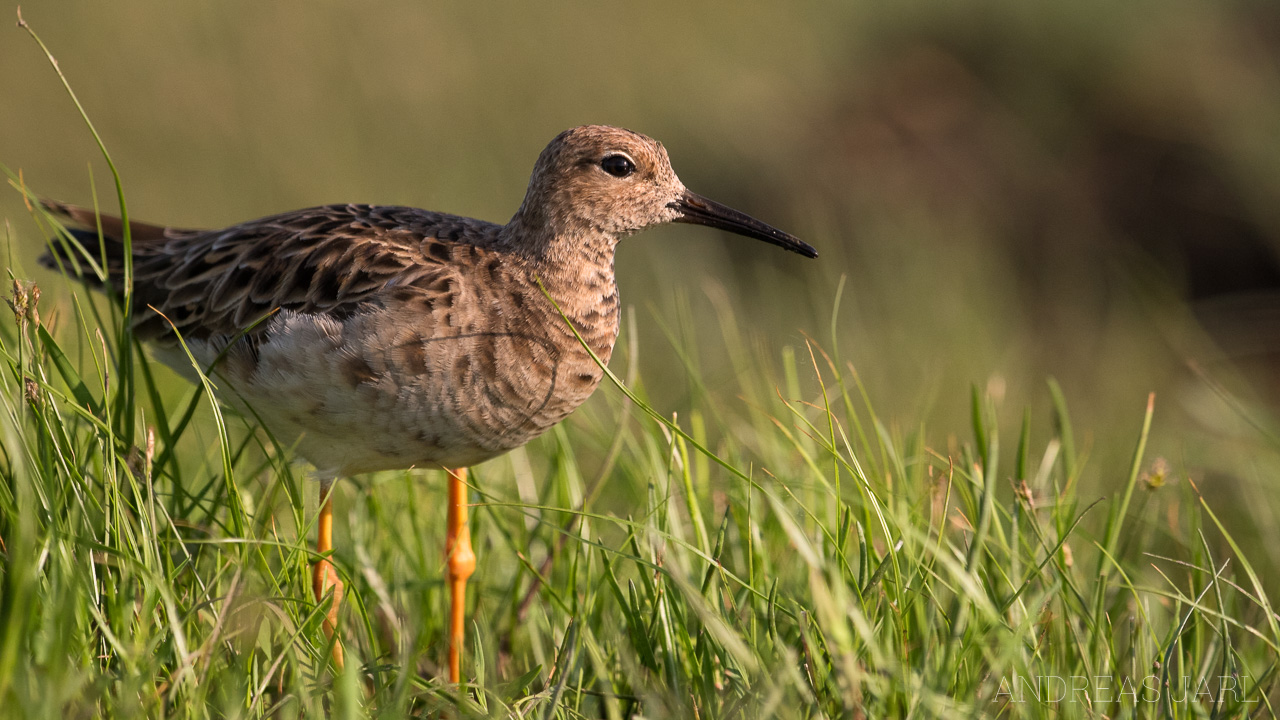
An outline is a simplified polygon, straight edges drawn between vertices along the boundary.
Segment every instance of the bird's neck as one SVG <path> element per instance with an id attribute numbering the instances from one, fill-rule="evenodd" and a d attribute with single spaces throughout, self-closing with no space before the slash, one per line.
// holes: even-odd
<path id="1" fill-rule="evenodd" d="M 539 276 L 559 303 L 564 295 L 564 301 L 572 305 L 574 296 L 590 297 L 596 294 L 616 294 L 613 270 L 617 236 L 586 224 L 570 216 L 551 216 L 541 207 L 530 208 L 527 202 L 506 226 L 501 229 L 496 242 L 504 252 L 517 255 Z"/>
<path id="2" fill-rule="evenodd" d="M 518 254 L 533 262 L 555 264 L 570 264 L 586 260 L 590 262 L 607 262 L 611 267 L 618 236 L 599 227 L 573 211 L 569 202 L 548 202 L 541 193 L 531 189 L 521 206 L 510 220 L 499 232 L 497 241 L 505 251 Z"/>
<path id="3" fill-rule="evenodd" d="M 602 360 L 607 361 L 618 332 L 619 304 L 614 269 L 616 236 L 594 229 L 563 222 L 557 227 L 541 218 L 531 218 L 521 211 L 499 234 L 498 242 L 506 252 L 520 256 L 526 266 L 565 315 Z"/>

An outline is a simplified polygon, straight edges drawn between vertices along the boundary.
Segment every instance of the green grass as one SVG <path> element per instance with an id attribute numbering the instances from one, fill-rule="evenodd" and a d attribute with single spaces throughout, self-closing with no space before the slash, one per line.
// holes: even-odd
<path id="1" fill-rule="evenodd" d="M 613 368 L 619 383 L 530 447 L 472 470 L 473 538 L 477 551 L 464 689 L 442 682 L 448 602 L 443 583 L 443 476 L 427 472 L 382 473 L 339 483 L 336 567 L 348 586 L 342 621 L 349 670 L 335 675 L 309 583 L 317 488 L 263 429 L 221 413 L 206 390 L 181 384 L 131 339 L 121 307 L 87 295 L 38 304 L 34 286 L 14 280 L 12 317 L 0 325 L 3 451 L 0 468 L 0 715 L 22 717 L 452 716 L 561 718 L 1078 717 L 1273 717 L 1280 624 L 1269 600 L 1278 569 L 1250 529 L 1216 515 L 1185 467 L 1145 455 L 1147 443 L 1178 444 L 1151 434 L 1162 404 L 1134 405 L 1129 425 L 1096 442 L 1130 447 L 1130 462 L 1089 459 L 1067 412 L 1071 390 L 1045 385 L 1052 412 L 1001 428 L 998 399 L 973 389 L 969 427 L 928 429 L 895 409 L 876 408 L 854 368 L 840 358 L 837 320 L 826 340 L 763 348 L 743 336 L 732 310 L 721 308 L 721 337 L 692 340 L 663 318 L 628 319 Z M 681 361 L 695 400 L 686 418 L 649 406 L 640 353 L 672 353 Z M 735 386 L 702 381 L 698 353 L 715 350 L 732 358 Z M 665 327 L 669 347 L 638 348 L 639 322 Z M 57 231 L 37 212 L 35 222 L 52 240 Z M 1258 473 L 1275 465 L 1259 456 Z"/>
<path id="2" fill-rule="evenodd" d="M 1060 391 L 1050 429 L 1026 420 L 1011 444 L 994 424 L 990 401 L 974 390 L 972 441 L 935 447 L 924 428 L 901 432 L 877 416 L 854 372 L 813 345 L 780 349 L 782 390 L 775 393 L 769 361 L 737 346 L 741 398 L 711 396 L 692 417 L 669 420 L 645 404 L 633 346 L 620 355 L 627 391 L 604 390 L 608 402 L 510 457 L 475 468 L 473 536 L 480 558 L 462 693 L 440 681 L 444 634 L 442 477 L 437 473 L 385 473 L 339 484 L 338 568 L 349 588 L 342 621 L 350 671 L 334 676 L 307 572 L 316 492 L 265 434 L 206 409 L 184 422 L 203 392 L 164 384 L 143 353 L 121 353 L 119 319 L 79 312 L 50 334 L 36 311 L 33 286 L 17 283 L 14 322 L 4 324 L 4 445 L 0 532 L 4 545 L 0 691 L 8 708 L 23 716 L 404 716 L 458 706 L 466 717 L 815 717 L 936 715 L 1225 717 L 1270 712 L 1279 629 L 1256 569 L 1188 481 L 1168 483 L 1167 469 L 1144 458 L 1153 407 L 1133 409 L 1131 466 L 1097 469 L 1125 480 L 1107 500 L 1079 495 L 1081 463 Z M 117 382 L 133 362 L 136 388 Z"/>

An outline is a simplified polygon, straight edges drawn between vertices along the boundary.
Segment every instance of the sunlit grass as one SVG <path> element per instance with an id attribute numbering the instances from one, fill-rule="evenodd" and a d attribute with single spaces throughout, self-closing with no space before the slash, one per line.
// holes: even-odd
<path id="1" fill-rule="evenodd" d="M 813 717 L 1008 713 L 1017 716 L 1154 714 L 1157 689 L 1174 717 L 1263 711 L 1273 682 L 1277 629 L 1259 572 L 1199 499 L 1194 485 L 1142 454 L 1154 408 L 1133 407 L 1131 466 L 1098 470 L 1128 480 L 1105 500 L 1078 495 L 1081 465 L 1060 391 L 1047 440 L 1034 444 L 1031 417 L 1010 437 L 993 424 L 990 400 L 974 390 L 971 441 L 934 446 L 926 429 L 894 430 L 867 401 L 855 374 L 811 343 L 780 349 L 780 391 L 743 346 L 728 349 L 741 362 L 742 398 L 709 395 L 694 416 L 669 420 L 646 404 L 633 344 L 618 357 L 626 388 L 526 449 L 474 470 L 474 539 L 480 556 L 463 693 L 439 681 L 444 644 L 443 516 L 438 473 L 385 473 L 340 484 L 337 565 L 349 588 L 342 621 L 350 671 L 335 678 L 307 572 L 316 491 L 265 436 L 230 418 L 209 444 L 182 443 L 203 422 L 181 423 L 196 390 L 166 412 L 139 398 L 133 417 L 111 415 L 120 362 L 136 362 L 146 398 L 171 397 L 177 388 L 150 388 L 156 373 L 139 353 L 122 356 L 87 314 L 48 333 L 35 310 L 33 285 L 15 284 L 16 321 L 4 324 L 3 634 L 0 655 L 4 697 L 26 715 L 405 715 L 457 705 L 468 715 L 576 717 Z M 103 338 L 80 364 L 69 361 L 57 337 Z M 1045 678 L 1090 679 L 1089 692 L 1038 702 L 1062 693 Z"/>

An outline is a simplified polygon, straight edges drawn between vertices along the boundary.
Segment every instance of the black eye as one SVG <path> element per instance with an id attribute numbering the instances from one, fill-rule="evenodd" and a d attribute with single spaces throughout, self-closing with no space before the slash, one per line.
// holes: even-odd
<path id="1" fill-rule="evenodd" d="M 635 165 L 632 160 L 624 155 L 618 154 L 612 154 L 604 157 L 600 162 L 600 166 L 604 171 L 613 176 L 619 178 L 623 178 L 632 174 L 636 170 Z"/>

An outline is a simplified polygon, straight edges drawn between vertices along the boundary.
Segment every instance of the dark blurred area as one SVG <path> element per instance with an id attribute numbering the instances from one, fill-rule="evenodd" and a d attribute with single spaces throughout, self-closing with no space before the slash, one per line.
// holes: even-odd
<path id="1" fill-rule="evenodd" d="M 219 226 L 278 211 L 335 201 L 401 203 L 503 222 L 519 204 L 532 163 L 547 140 L 566 127 L 593 121 L 627 126 L 663 140 L 688 186 L 805 238 L 823 254 L 814 262 L 694 228 L 664 228 L 624 242 L 617 258 L 623 303 L 636 306 L 642 376 L 657 408 L 684 412 L 704 389 L 725 405 L 735 403 L 736 371 L 717 299 L 725 298 L 747 346 L 782 381 L 781 348 L 790 344 L 803 359 L 806 335 L 855 366 L 881 412 L 892 420 L 955 431 L 966 426 L 969 384 L 991 389 L 1014 424 L 1027 404 L 1036 409 L 1035 433 L 1047 433 L 1046 376 L 1059 378 L 1101 467 L 1124 466 L 1149 391 L 1159 394 L 1156 451 L 1176 455 L 1185 468 L 1230 468 L 1241 443 L 1260 442 L 1203 379 L 1265 409 L 1280 400 L 1280 9 L 1261 1 L 1026 4 L 1012 1 L 853 3 L 456 5 L 385 2 L 372 7 L 286 2 L 175 6 L 125 0 L 31 5 L 23 13 L 52 49 L 119 165 L 133 216 L 179 226 Z M 0 158 L 39 193 L 89 204 L 89 165 L 105 208 L 112 193 L 96 148 L 39 49 L 18 29 L 8 29 L 0 48 Z M 0 197 L 0 209 L 14 226 L 14 263 L 49 287 L 61 282 L 34 269 L 35 236 L 16 191 Z M 673 341 L 704 375 L 692 382 Z M 1263 489 L 1244 485 L 1251 503 Z"/>
<path id="2" fill-rule="evenodd" d="M 1109 12 L 1098 6 L 1031 10 L 1006 3 L 982 3 L 881 19 L 880 33 L 860 53 L 855 72 L 837 87 L 795 155 L 809 170 L 793 177 L 830 208 L 844 204 L 857 209 L 837 223 L 855 253 L 884 238 L 859 231 L 870 221 L 909 226 L 924 215 L 937 243 L 960 243 L 1007 264 L 1007 281 L 1043 343 L 1080 347 L 1070 328 L 1080 322 L 1096 327 L 1115 306 L 1137 296 L 1145 305 L 1187 302 L 1194 317 L 1236 368 L 1243 368 L 1272 405 L 1280 396 L 1280 177 L 1275 129 L 1280 126 L 1280 7 L 1263 3 L 1185 3 Z M 1173 351 L 1195 354 L 1195 348 L 1180 346 Z"/>

